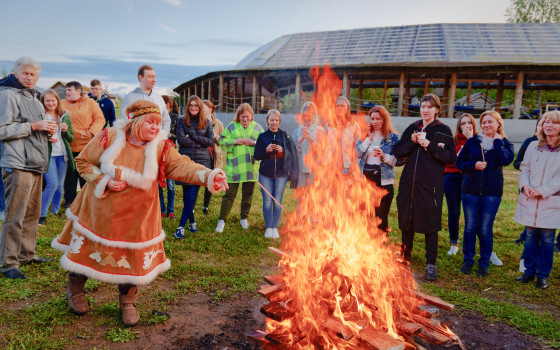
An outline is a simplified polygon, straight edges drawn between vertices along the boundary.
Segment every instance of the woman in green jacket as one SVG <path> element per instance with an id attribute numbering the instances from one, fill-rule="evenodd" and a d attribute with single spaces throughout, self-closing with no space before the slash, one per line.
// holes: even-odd
<path id="1" fill-rule="evenodd" d="M 56 134 L 49 135 L 49 142 L 48 146 L 49 156 L 49 164 L 48 169 L 44 176 L 46 184 L 42 194 L 42 198 L 41 213 L 39 222 L 40 226 L 45 224 L 49 206 L 51 206 L 51 213 L 60 216 L 59 211 L 62 199 L 66 170 L 68 165 L 75 169 L 72 152 L 69 143 L 74 140 L 74 136 L 69 114 L 62 110 L 60 99 L 56 91 L 49 89 L 42 94 L 41 100 L 46 112 L 46 118 L 55 121 L 58 125 L 58 130 Z"/>
<path id="2" fill-rule="evenodd" d="M 258 168 L 254 158 L 254 146 L 259 135 L 264 131 L 262 126 L 253 120 L 253 108 L 247 103 L 243 103 L 237 109 L 235 118 L 225 129 L 220 138 L 220 144 L 226 153 L 226 165 L 225 169 L 227 176 L 227 180 L 229 187 L 222 199 L 220 214 L 218 223 L 215 231 L 221 233 L 225 226 L 225 221 L 232 207 L 240 185 L 242 183 L 241 219 L 240 223 L 243 229 L 247 229 L 248 225 L 247 218 L 250 211 L 255 184 L 257 180 L 257 174 Z"/>

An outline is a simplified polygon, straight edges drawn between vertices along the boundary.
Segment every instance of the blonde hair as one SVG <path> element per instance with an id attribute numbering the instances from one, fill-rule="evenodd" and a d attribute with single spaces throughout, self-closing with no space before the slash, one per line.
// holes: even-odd
<path id="1" fill-rule="evenodd" d="M 239 105 L 236 111 L 236 115 L 233 120 L 233 122 L 240 123 L 240 115 L 247 111 L 249 111 L 251 115 L 251 121 L 253 121 L 254 117 L 254 113 L 252 108 L 250 104 L 246 103 L 241 103 L 243 104 Z"/>
<path id="2" fill-rule="evenodd" d="M 492 116 L 498 123 L 499 125 L 497 131 L 504 139 L 506 135 L 504 131 L 504 124 L 503 120 L 501 116 L 498 112 L 489 110 L 487 111 L 486 111 L 481 114 L 479 122 L 482 129 L 482 124 L 484 117 L 488 116 Z"/>
<path id="3" fill-rule="evenodd" d="M 370 124 L 371 122 L 371 114 L 376 113 L 380 115 L 383 121 L 383 126 L 382 124 L 381 132 L 384 138 L 387 138 L 390 133 L 395 133 L 396 135 L 396 132 L 392 124 L 390 113 L 382 106 L 376 106 L 371 108 L 368 112 L 366 119 L 367 119 Z"/>
<path id="4" fill-rule="evenodd" d="M 137 139 L 144 141 L 141 136 L 140 127 L 147 117 L 155 117 L 161 122 L 161 114 L 152 112 L 152 113 L 145 114 L 127 121 L 123 128 L 124 132 L 134 134 Z M 146 100 L 137 100 L 126 107 L 125 114 L 126 115 L 139 109 L 152 107 L 155 108 L 159 108 L 157 104 Z"/>
<path id="5" fill-rule="evenodd" d="M 305 113 L 306 109 L 309 110 L 313 109 L 312 114 L 312 124 L 317 125 L 319 120 L 318 112 L 317 109 L 316 105 L 312 102 L 308 102 L 304 103 L 301 109 L 301 114 Z"/>
<path id="6" fill-rule="evenodd" d="M 545 113 L 544 113 L 542 117 L 543 123 L 548 119 L 555 123 L 559 124 L 560 122 L 560 111 L 556 110 L 552 110 Z M 536 135 L 539 141 L 538 146 L 542 147 L 547 144 L 547 138 L 544 132 L 544 128 L 541 128 L 541 129 Z M 553 148 L 556 148 L 560 146 L 560 138 L 558 138 L 558 139 L 554 145 L 549 145 Z"/>
<path id="7" fill-rule="evenodd" d="M 49 90 L 44 91 L 40 99 L 41 102 L 45 108 L 45 112 L 46 111 L 46 107 L 44 102 L 45 96 L 49 94 L 53 96 L 54 96 L 57 101 L 57 105 L 55 109 L 56 118 L 58 119 L 59 117 L 63 115 L 64 111 L 61 105 L 61 101 L 59 96 L 57 92 L 56 91 L 52 89 L 47 89 Z"/>
<path id="8" fill-rule="evenodd" d="M 269 117 L 273 115 L 277 115 L 278 116 L 280 120 L 280 124 L 281 124 L 282 118 L 281 113 L 276 109 L 270 109 L 267 114 L 266 118 L 266 122 L 267 126 L 269 125 L 268 123 Z"/>

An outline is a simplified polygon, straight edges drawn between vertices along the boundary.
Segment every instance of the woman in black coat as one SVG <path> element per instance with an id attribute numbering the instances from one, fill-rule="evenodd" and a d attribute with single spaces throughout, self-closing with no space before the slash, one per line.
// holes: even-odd
<path id="1" fill-rule="evenodd" d="M 445 165 L 454 163 L 457 157 L 452 133 L 449 127 L 437 119 L 440 111 L 440 99 L 435 95 L 429 94 L 422 97 L 420 110 L 422 119 L 415 122 L 408 126 L 394 150 L 394 155 L 398 158 L 404 158 L 406 162 L 400 180 L 397 201 L 399 227 L 402 232 L 403 251 L 405 260 L 410 261 L 415 231 L 426 235 L 426 272 L 425 279 L 434 281 L 437 277 L 437 271 L 435 265 L 437 256 L 438 232 L 441 228 L 441 221 L 443 194 L 443 184 Z"/>
<path id="2" fill-rule="evenodd" d="M 210 153 L 208 147 L 213 145 L 213 129 L 206 116 L 203 110 L 202 100 L 198 96 L 194 95 L 189 98 L 187 105 L 187 109 L 184 117 L 178 120 L 176 129 L 177 133 L 177 142 L 179 145 L 179 153 L 187 156 L 192 160 L 209 168 L 211 166 Z M 175 238 L 185 238 L 184 233 L 184 225 L 190 220 L 189 231 L 193 233 L 197 232 L 197 227 L 194 216 L 194 207 L 196 203 L 199 186 L 177 182 L 183 186 L 183 208 L 179 225 L 174 235 Z"/>

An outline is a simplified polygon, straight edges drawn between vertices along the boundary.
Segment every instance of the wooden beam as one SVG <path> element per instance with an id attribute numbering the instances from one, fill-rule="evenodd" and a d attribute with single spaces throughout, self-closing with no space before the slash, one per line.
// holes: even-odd
<path id="1" fill-rule="evenodd" d="M 397 116 L 402 116 L 403 110 L 403 99 L 405 87 L 404 88 L 405 80 L 405 75 L 404 71 L 400 71 L 399 88 L 399 94 L 397 106 Z"/>
<path id="2" fill-rule="evenodd" d="M 361 108 L 363 93 L 363 77 L 360 73 L 359 78 L 358 94 L 357 105 L 357 112 L 361 112 Z"/>
<path id="3" fill-rule="evenodd" d="M 208 79 L 208 87 L 207 96 L 207 100 L 212 101 L 212 80 L 210 79 Z"/>
<path id="4" fill-rule="evenodd" d="M 514 108 L 512 118 L 515 119 L 519 119 L 521 113 L 521 109 L 523 94 L 523 85 L 524 73 L 522 69 L 518 73 L 516 85 L 515 95 L 514 100 Z"/>
<path id="5" fill-rule="evenodd" d="M 387 79 L 386 81 L 385 79 L 384 84 L 383 101 L 383 106 L 387 107 L 387 100 L 386 102 L 387 97 L 388 83 Z"/>
<path id="6" fill-rule="evenodd" d="M 503 100 L 504 81 L 504 79 L 505 81 L 503 73 L 500 77 L 498 84 L 496 102 L 496 110 L 498 113 L 501 112 L 501 108 Z"/>
<path id="7" fill-rule="evenodd" d="M 352 339 L 354 335 L 349 327 L 345 325 L 341 322 L 337 320 L 333 319 L 328 319 L 328 320 L 324 322 L 321 326 L 322 328 L 327 329 L 334 332 L 341 338 L 348 340 Z"/>
<path id="8" fill-rule="evenodd" d="M 294 114 L 299 113 L 301 106 L 301 73 L 297 72 L 296 76 L 295 89 L 295 102 L 293 112 Z"/>
<path id="9" fill-rule="evenodd" d="M 449 81 L 450 81 L 449 76 L 446 76 L 443 91 L 443 97 L 441 101 L 442 105 L 446 105 L 448 101 L 448 97 Z M 448 110 L 444 109 L 440 111 L 440 116 L 443 117 L 447 117 L 447 111 Z"/>
<path id="10" fill-rule="evenodd" d="M 471 94 L 472 86 L 472 80 L 468 80 L 467 92 L 466 99 L 466 105 L 469 105 L 470 103 Z"/>
<path id="11" fill-rule="evenodd" d="M 257 106 L 257 79 L 256 74 L 253 74 L 252 89 L 252 107 L 256 114 L 257 108 L 256 110 Z"/>
<path id="12" fill-rule="evenodd" d="M 453 71 L 451 78 L 451 84 L 449 94 L 448 114 L 447 117 L 450 118 L 454 118 L 454 109 L 456 93 L 457 79 L 457 73 Z"/>
<path id="13" fill-rule="evenodd" d="M 271 285 L 279 284 L 283 282 L 283 277 L 280 275 L 266 275 L 268 276 L 264 276 L 264 280 Z"/>
<path id="14" fill-rule="evenodd" d="M 257 292 L 261 295 L 266 298 L 268 298 L 272 295 L 280 291 L 285 285 L 285 283 L 281 283 L 276 285 L 270 286 L 261 286 L 261 289 Z"/>
<path id="15" fill-rule="evenodd" d="M 429 88 L 430 80 L 428 77 L 425 81 L 424 90 L 424 95 L 428 94 L 429 92 Z"/>
<path id="16" fill-rule="evenodd" d="M 363 342 L 367 343 L 372 350 L 404 350 L 406 346 L 402 342 L 388 335 L 387 333 L 375 330 L 369 327 L 362 330 L 359 334 Z"/>
<path id="17" fill-rule="evenodd" d="M 219 90 L 218 103 L 219 105 L 218 110 L 219 112 L 223 112 L 224 110 L 224 98 L 223 100 L 224 92 L 224 79 L 222 74 L 220 74 L 219 77 Z"/>
<path id="18" fill-rule="evenodd" d="M 204 99 L 205 91 L 205 86 L 204 81 L 201 81 L 201 91 L 200 98 L 203 99 Z"/>
<path id="19" fill-rule="evenodd" d="M 410 91 L 411 79 L 410 75 L 407 76 L 405 87 L 404 100 L 403 105 L 404 103 L 403 110 L 403 116 L 408 116 L 408 110 Z"/>
<path id="20" fill-rule="evenodd" d="M 349 91 L 350 89 L 348 83 L 348 73 L 349 72 L 345 71 L 343 73 L 343 82 L 341 94 L 343 96 L 348 97 L 350 93 Z"/>

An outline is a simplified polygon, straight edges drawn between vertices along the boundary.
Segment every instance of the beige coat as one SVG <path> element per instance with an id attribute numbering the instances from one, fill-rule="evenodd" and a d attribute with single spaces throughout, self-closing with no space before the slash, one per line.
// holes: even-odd
<path id="1" fill-rule="evenodd" d="M 214 146 L 213 144 L 215 154 L 214 167 L 217 168 L 224 169 L 225 165 L 225 153 L 220 146 L 219 139 L 224 130 L 224 126 L 222 122 L 213 116 L 212 117 L 212 123 L 214 134 Z"/>

